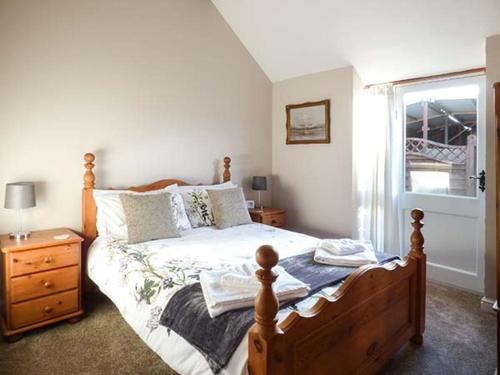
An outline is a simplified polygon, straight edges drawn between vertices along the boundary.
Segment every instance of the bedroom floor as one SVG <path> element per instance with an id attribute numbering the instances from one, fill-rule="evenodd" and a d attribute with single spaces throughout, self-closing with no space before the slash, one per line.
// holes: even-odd
<path id="1" fill-rule="evenodd" d="M 150 350 L 127 325 L 111 302 L 101 294 L 96 294 L 89 307 L 87 317 L 77 324 L 62 323 L 27 334 L 22 340 L 12 344 L 7 344 L 0 340 L 0 372 L 5 375 L 12 374 L 19 375 L 36 374 L 40 375 L 81 374 L 174 374 L 155 353 Z M 428 305 L 427 324 L 424 347 L 408 345 L 399 352 L 388 364 L 381 373 L 386 375 L 401 374 L 409 374 L 456 375 L 461 374 L 490 375 L 494 373 L 496 360 L 495 355 L 495 315 L 480 312 L 479 307 L 480 298 L 476 295 L 430 283 L 428 289 Z"/>

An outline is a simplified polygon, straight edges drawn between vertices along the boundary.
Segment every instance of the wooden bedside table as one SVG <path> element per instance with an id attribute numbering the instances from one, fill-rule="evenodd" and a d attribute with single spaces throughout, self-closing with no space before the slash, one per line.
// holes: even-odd
<path id="1" fill-rule="evenodd" d="M 285 227 L 285 216 L 286 210 L 282 209 L 272 208 L 264 208 L 263 211 L 253 209 L 249 211 L 251 217 L 254 222 L 270 225 L 276 227 L 281 228 Z"/>
<path id="2" fill-rule="evenodd" d="M 33 232 L 28 239 L 19 241 L 9 239 L 8 235 L 0 235 L 1 267 L 2 276 L 0 286 L 1 301 L 0 310 L 1 314 L 0 327 L 6 340 L 11 342 L 16 341 L 22 337 L 21 333 L 39 327 L 59 321 L 67 319 L 72 323 L 78 321 L 83 313 L 81 298 L 81 243 L 83 239 L 68 229 L 57 229 Z M 55 240 L 54 235 L 69 235 L 69 239 Z"/>

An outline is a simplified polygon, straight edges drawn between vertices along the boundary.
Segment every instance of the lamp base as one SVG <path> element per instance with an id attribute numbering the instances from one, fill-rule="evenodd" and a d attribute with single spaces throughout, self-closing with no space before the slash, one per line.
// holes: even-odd
<path id="1" fill-rule="evenodd" d="M 11 239 L 15 239 L 16 241 L 25 240 L 29 238 L 31 234 L 31 232 L 27 231 L 25 232 L 17 232 L 9 233 L 9 238 Z"/>

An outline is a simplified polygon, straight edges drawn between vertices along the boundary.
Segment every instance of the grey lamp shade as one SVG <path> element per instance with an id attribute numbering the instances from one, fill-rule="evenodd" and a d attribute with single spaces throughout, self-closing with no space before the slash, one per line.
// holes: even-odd
<path id="1" fill-rule="evenodd" d="M 35 190 L 33 182 L 18 182 L 14 183 L 10 183 L 6 185 L 5 198 L 5 202 L 4 207 L 8 209 L 21 209 L 28 208 L 36 206 Z"/>
<path id="2" fill-rule="evenodd" d="M 263 191 L 267 190 L 267 177 L 265 176 L 254 176 L 252 180 L 252 189 L 258 191 Z"/>

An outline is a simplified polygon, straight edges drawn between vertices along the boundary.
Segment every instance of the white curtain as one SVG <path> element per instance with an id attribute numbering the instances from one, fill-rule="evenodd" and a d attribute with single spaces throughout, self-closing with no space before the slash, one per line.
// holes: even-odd
<path id="1" fill-rule="evenodd" d="M 394 90 L 392 85 L 381 85 L 364 90 L 355 108 L 355 118 L 353 132 L 353 157 L 356 218 L 354 234 L 357 239 L 371 240 L 376 250 L 399 254 L 401 250 L 401 225 L 399 203 L 399 194 L 402 184 L 402 134 L 401 127 L 396 125 L 395 119 Z"/>

